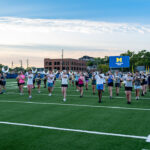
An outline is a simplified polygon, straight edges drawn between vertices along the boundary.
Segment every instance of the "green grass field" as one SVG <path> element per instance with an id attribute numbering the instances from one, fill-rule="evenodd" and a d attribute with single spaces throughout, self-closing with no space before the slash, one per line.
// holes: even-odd
<path id="1" fill-rule="evenodd" d="M 35 125 L 71 129 L 93 131 L 99 132 L 138 136 L 143 137 L 147 137 L 150 133 L 150 93 L 143 97 L 138 101 L 135 100 L 135 94 L 133 90 L 132 95 L 132 104 L 127 106 L 124 90 L 122 87 L 119 97 L 114 96 L 112 100 L 109 99 L 108 89 L 107 88 L 103 94 L 103 102 L 99 105 L 97 95 L 92 96 L 91 84 L 88 91 L 84 90 L 84 98 L 79 98 L 79 92 L 76 91 L 74 87 L 69 87 L 67 93 L 67 102 L 63 102 L 61 92 L 59 79 L 56 83 L 56 85 L 51 97 L 48 97 L 48 93 L 47 89 L 41 88 L 41 94 L 38 94 L 37 89 L 33 89 L 32 100 L 29 102 L 27 91 L 25 87 L 25 96 L 19 96 L 17 85 L 15 80 L 7 80 L 7 90 L 6 94 L 0 95 L 0 122 L 19 123 L 31 125 Z M 150 150 L 150 144 L 144 139 L 125 137 L 110 135 L 102 135 L 91 133 L 76 132 L 56 129 L 51 129 L 36 127 L 5 124 L 0 123 L 0 150 L 140 150 L 145 149 Z M 93 107 L 95 106 L 101 106 L 99 107 Z"/>

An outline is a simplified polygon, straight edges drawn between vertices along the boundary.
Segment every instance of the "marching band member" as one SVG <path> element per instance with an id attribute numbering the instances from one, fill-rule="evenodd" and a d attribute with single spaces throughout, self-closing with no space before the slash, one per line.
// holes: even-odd
<path id="1" fill-rule="evenodd" d="M 25 83 L 25 76 L 21 70 L 19 73 L 19 74 L 16 79 L 17 79 L 19 88 L 20 95 L 23 95 L 23 87 Z"/>
<path id="2" fill-rule="evenodd" d="M 41 83 L 42 78 L 40 73 L 38 73 L 38 74 L 35 79 L 35 80 L 37 83 L 38 93 L 40 93 Z"/>
<path id="3" fill-rule="evenodd" d="M 85 73 L 85 80 L 86 90 L 88 90 L 88 85 L 89 77 L 88 73 Z"/>
<path id="4" fill-rule="evenodd" d="M 63 70 L 63 73 L 61 75 L 61 85 L 62 89 L 61 87 L 63 98 L 64 103 L 66 100 L 66 94 L 68 86 L 68 77 L 66 69 L 64 72 Z"/>
<path id="5" fill-rule="evenodd" d="M 133 83 L 132 84 L 133 80 L 133 77 L 131 77 L 131 73 L 128 73 L 126 78 L 125 87 L 125 92 L 127 100 L 127 104 L 131 104 L 131 94 Z"/>
<path id="6" fill-rule="evenodd" d="M 115 83 L 116 91 L 116 95 L 119 96 L 119 92 L 121 80 L 121 78 L 118 72 L 119 71 L 116 71 L 115 76 Z"/>
<path id="7" fill-rule="evenodd" d="M 2 76 L 3 77 L 2 84 L 2 92 L 5 93 L 6 89 L 6 75 L 7 77 L 6 73 L 3 73 Z"/>
<path id="8" fill-rule="evenodd" d="M 112 99 L 112 95 L 113 83 L 114 77 L 111 71 L 109 71 L 108 80 L 108 90 L 109 88 L 110 99 Z"/>
<path id="9" fill-rule="evenodd" d="M 71 72 L 69 72 L 69 83 L 71 87 L 73 73 Z"/>
<path id="10" fill-rule="evenodd" d="M 96 73 L 93 73 L 92 78 L 92 85 L 93 95 L 95 95 L 96 84 L 96 80 L 95 77 Z"/>
<path id="11" fill-rule="evenodd" d="M 29 99 L 33 98 L 32 97 L 32 94 L 31 96 L 32 92 L 33 84 L 34 75 L 32 74 L 32 70 L 29 70 L 27 77 L 27 85 L 28 89 Z"/>
<path id="12" fill-rule="evenodd" d="M 104 86 L 104 80 L 102 75 L 98 73 L 93 77 L 96 79 L 96 83 L 98 92 L 99 101 L 97 102 L 101 103 L 102 101 L 102 94 Z"/>
<path id="13" fill-rule="evenodd" d="M 3 82 L 2 84 L 3 80 L 3 77 L 1 73 L 0 74 L 0 94 L 3 94 L 2 90 L 2 86 Z"/>
<path id="14" fill-rule="evenodd" d="M 80 98 L 83 97 L 83 88 L 85 80 L 85 78 L 82 72 L 81 71 L 80 76 L 78 80 L 78 84 L 80 93 Z"/>
<path id="15" fill-rule="evenodd" d="M 146 80 L 146 76 L 143 71 L 142 73 L 141 71 L 141 80 L 142 80 L 141 84 L 142 88 L 142 92 L 141 96 L 144 96 L 146 93 L 146 83 L 147 85 Z"/>
<path id="16" fill-rule="evenodd" d="M 150 74 L 148 74 L 147 81 L 148 83 L 149 91 L 150 93 Z"/>
<path id="17" fill-rule="evenodd" d="M 141 79 L 139 74 L 137 70 L 133 78 L 134 86 L 134 88 L 136 92 L 136 100 L 139 100 L 140 91 L 141 87 Z"/>
<path id="18" fill-rule="evenodd" d="M 48 96 L 51 96 L 52 94 L 54 84 L 54 80 L 55 76 L 52 72 L 53 71 L 49 71 L 49 74 L 47 76 L 47 82 L 49 83 L 47 83 L 49 94 Z"/>
<path id="19" fill-rule="evenodd" d="M 46 88 L 47 82 L 47 75 L 45 73 L 43 81 L 44 83 L 44 88 Z"/>
<path id="20" fill-rule="evenodd" d="M 79 91 L 78 82 L 79 76 L 80 76 L 78 72 L 76 73 L 75 74 L 75 79 L 76 87 L 76 91 Z"/>

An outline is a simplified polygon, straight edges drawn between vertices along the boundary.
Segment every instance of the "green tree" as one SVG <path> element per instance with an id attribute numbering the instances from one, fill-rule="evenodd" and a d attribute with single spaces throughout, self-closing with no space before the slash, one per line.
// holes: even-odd
<path id="1" fill-rule="evenodd" d="M 105 64 L 99 64 L 97 68 L 99 70 L 105 73 L 109 71 L 109 66 Z"/>

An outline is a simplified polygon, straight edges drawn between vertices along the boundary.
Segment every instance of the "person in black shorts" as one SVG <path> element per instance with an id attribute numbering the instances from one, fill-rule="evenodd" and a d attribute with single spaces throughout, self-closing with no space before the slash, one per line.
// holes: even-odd
<path id="1" fill-rule="evenodd" d="M 96 82 L 95 75 L 97 74 L 93 73 L 92 78 L 92 85 L 93 95 L 95 95 L 96 86 Z"/>
<path id="2" fill-rule="evenodd" d="M 150 93 L 150 74 L 148 74 L 147 81 L 148 83 L 149 91 Z"/>
<path id="3" fill-rule="evenodd" d="M 42 78 L 40 73 L 38 73 L 38 74 L 35 80 L 36 80 L 38 89 L 38 93 L 40 93 L 41 82 Z"/>
<path id="4" fill-rule="evenodd" d="M 128 73 L 127 78 L 126 76 L 125 88 L 125 92 L 127 100 L 127 104 L 131 104 L 131 93 L 133 85 L 133 76 L 132 78 L 131 73 Z"/>
<path id="5" fill-rule="evenodd" d="M 110 97 L 110 99 L 112 99 L 112 95 L 113 83 L 114 77 L 112 73 L 110 72 L 112 71 L 109 71 L 108 80 L 108 86 Z"/>
<path id="6" fill-rule="evenodd" d="M 119 92 L 120 88 L 121 77 L 118 72 L 119 71 L 116 71 L 115 76 L 115 83 L 116 91 L 116 95 L 119 96 Z"/>
<path id="7" fill-rule="evenodd" d="M 46 88 L 47 80 L 47 75 L 44 75 L 44 80 L 43 78 L 44 84 L 44 88 Z"/>
<path id="8" fill-rule="evenodd" d="M 2 90 L 3 82 L 3 77 L 1 73 L 0 74 L 0 94 L 3 94 Z"/>

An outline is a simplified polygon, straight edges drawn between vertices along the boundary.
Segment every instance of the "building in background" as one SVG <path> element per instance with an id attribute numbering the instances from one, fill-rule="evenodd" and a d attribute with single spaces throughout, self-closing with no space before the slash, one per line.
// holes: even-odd
<path id="1" fill-rule="evenodd" d="M 87 70 L 86 61 L 83 60 L 73 59 L 68 58 L 67 60 L 67 58 L 62 60 L 63 59 L 53 59 L 45 58 L 44 61 L 44 68 L 49 70 L 53 70 L 56 69 L 61 71 L 64 70 L 80 71 L 85 71 Z"/>

